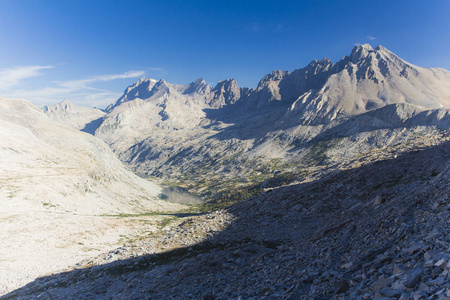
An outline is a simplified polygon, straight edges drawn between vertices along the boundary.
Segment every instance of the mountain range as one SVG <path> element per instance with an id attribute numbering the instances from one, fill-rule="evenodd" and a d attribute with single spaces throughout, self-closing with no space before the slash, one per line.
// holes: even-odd
<path id="1" fill-rule="evenodd" d="M 327 58 L 313 61 L 306 67 L 292 71 L 274 71 L 262 78 L 256 89 L 239 87 L 234 79 L 222 80 L 214 88 L 200 78 L 186 85 L 171 84 L 165 81 L 143 78 L 127 88 L 119 99 L 107 107 L 103 116 L 94 112 L 82 122 L 92 134 L 106 142 L 120 159 L 141 175 L 158 177 L 187 187 L 204 197 L 212 197 L 230 187 L 245 186 L 256 183 L 261 185 L 275 177 L 284 178 L 309 166 L 333 162 L 378 148 L 400 143 L 418 134 L 428 134 L 432 128 L 449 129 L 450 120 L 450 71 L 438 68 L 422 68 L 406 62 L 382 46 L 374 48 L 367 44 L 354 47 L 349 55 L 334 63 Z M 44 108 L 49 117 L 68 120 L 69 110 L 57 109 L 59 105 Z"/>

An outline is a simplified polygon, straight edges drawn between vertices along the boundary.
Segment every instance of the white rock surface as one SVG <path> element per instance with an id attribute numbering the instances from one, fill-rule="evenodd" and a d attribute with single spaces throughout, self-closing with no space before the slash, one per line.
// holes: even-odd
<path id="1" fill-rule="evenodd" d="M 54 105 L 46 105 L 42 107 L 42 110 L 52 119 L 74 128 L 85 131 L 90 133 L 88 124 L 94 123 L 102 118 L 106 114 L 102 110 L 95 108 L 91 108 L 79 106 L 76 105 L 67 100 L 66 100 Z"/>

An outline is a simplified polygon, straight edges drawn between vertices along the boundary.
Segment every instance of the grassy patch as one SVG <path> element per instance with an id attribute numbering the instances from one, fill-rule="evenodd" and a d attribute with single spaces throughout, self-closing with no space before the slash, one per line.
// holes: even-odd
<path id="1" fill-rule="evenodd" d="M 163 228 L 169 225 L 175 221 L 181 218 L 177 216 L 171 216 L 173 217 L 168 217 L 163 219 L 163 220 L 158 223 L 158 225 L 162 228 Z"/>

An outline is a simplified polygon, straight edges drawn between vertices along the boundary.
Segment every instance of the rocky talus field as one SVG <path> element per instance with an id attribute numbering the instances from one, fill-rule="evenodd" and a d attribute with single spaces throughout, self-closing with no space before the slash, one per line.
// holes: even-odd
<path id="1" fill-rule="evenodd" d="M 422 68 L 405 61 L 381 45 L 375 48 L 367 44 L 358 46 L 336 63 L 327 58 L 312 61 L 308 66 L 292 71 L 274 71 L 262 78 L 256 89 L 240 87 L 234 79 L 222 80 L 213 87 L 200 78 L 186 85 L 145 78 L 128 87 L 120 98 L 103 110 L 77 106 L 68 101 L 39 108 L 24 100 L 0 98 L 0 219 L 2 246 L 0 250 L 0 299 L 7 299 L 403 299 L 450 299 L 450 71 L 438 68 Z M 181 194 L 176 201 L 171 195 Z"/>

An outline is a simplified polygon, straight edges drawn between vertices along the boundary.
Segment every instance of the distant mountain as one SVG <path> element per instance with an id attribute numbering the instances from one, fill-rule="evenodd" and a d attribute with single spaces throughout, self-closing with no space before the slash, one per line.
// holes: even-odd
<path id="1" fill-rule="evenodd" d="M 304 68 L 292 71 L 274 71 L 262 78 L 256 89 L 239 87 L 234 79 L 222 80 L 213 88 L 201 78 L 187 85 L 179 85 L 143 78 L 125 90 L 124 95 L 106 109 L 107 113 L 92 132 L 111 146 L 121 159 L 139 173 L 162 177 L 167 180 L 180 181 L 192 187 L 202 190 L 231 181 L 238 185 L 247 185 L 256 181 L 260 182 L 277 174 L 295 171 L 308 165 L 313 165 L 342 156 L 350 156 L 379 147 L 385 147 L 411 138 L 416 134 L 429 135 L 434 128 L 448 130 L 450 101 L 450 72 L 444 69 L 418 67 L 403 60 L 382 46 L 373 49 L 369 44 L 354 47 L 349 56 L 345 56 L 335 64 L 327 58 L 313 61 Z"/>
<path id="2" fill-rule="evenodd" d="M 102 110 L 95 108 L 89 108 L 76 105 L 67 100 L 66 100 L 54 105 L 46 105 L 42 107 L 43 112 L 47 115 L 54 120 L 62 123 L 71 127 L 93 134 L 91 128 L 94 128 L 101 124 L 101 120 L 105 114 Z"/>

